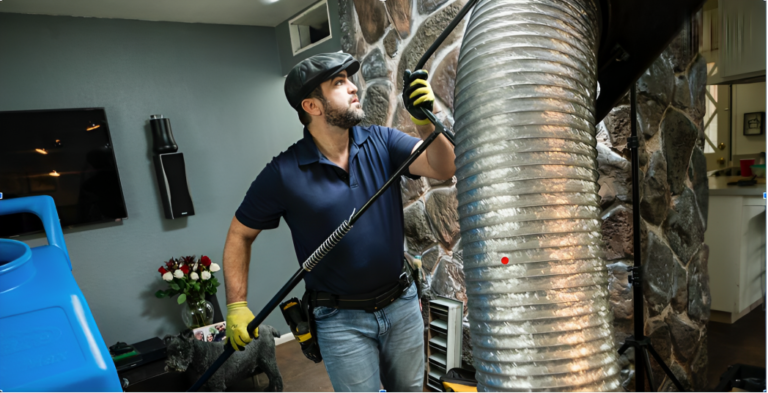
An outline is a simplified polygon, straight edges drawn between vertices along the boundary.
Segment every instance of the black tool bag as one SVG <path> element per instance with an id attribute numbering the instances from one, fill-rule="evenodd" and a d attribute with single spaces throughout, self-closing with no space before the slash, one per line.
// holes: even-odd
<path id="1" fill-rule="evenodd" d="M 307 295 L 305 294 L 304 298 L 301 302 L 298 298 L 292 298 L 280 304 L 281 311 L 293 334 L 295 339 L 300 343 L 302 351 L 306 357 L 316 363 L 322 362 L 322 357 L 316 335 L 314 323 L 314 316 L 310 307 L 307 301 Z"/>
<path id="2" fill-rule="evenodd" d="M 477 392 L 477 382 L 475 378 L 475 373 L 476 372 L 460 368 L 453 368 L 446 373 L 446 375 L 440 377 L 440 380 L 446 392 Z"/>

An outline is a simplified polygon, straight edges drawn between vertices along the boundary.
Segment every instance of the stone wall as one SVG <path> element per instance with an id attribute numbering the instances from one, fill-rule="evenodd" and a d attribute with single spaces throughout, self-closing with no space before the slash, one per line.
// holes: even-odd
<path id="1" fill-rule="evenodd" d="M 689 52 L 685 30 L 670 45 L 637 82 L 637 92 L 641 174 L 640 206 L 642 238 L 645 310 L 645 334 L 649 336 L 654 346 L 686 388 L 698 390 L 707 389 L 707 329 L 711 303 L 707 269 L 708 247 L 704 242 L 708 208 L 708 183 L 706 177 L 706 163 L 703 153 L 703 124 L 706 82 L 706 62 L 704 58 Z M 603 213 L 603 237 L 606 244 L 612 305 L 614 312 L 617 344 L 633 332 L 633 307 L 631 286 L 627 282 L 626 267 L 633 265 L 631 174 L 627 139 L 630 134 L 630 114 L 629 99 L 627 95 L 610 113 L 598 127 L 598 155 Z M 634 360 L 630 354 L 621 358 L 626 388 L 633 389 Z M 660 368 L 652 361 L 653 372 L 662 390 L 675 390 Z"/>
<path id="2" fill-rule="evenodd" d="M 702 134 L 706 65 L 703 59 L 689 53 L 685 35 L 681 34 L 638 82 L 638 105 L 642 171 L 641 208 L 645 274 L 646 332 L 652 339 L 655 347 L 686 386 L 703 390 L 706 382 L 706 326 L 710 305 L 707 269 L 708 248 L 703 242 L 708 196 Z M 414 67 L 420 57 L 464 5 L 466 0 L 386 0 L 391 22 L 382 2 L 373 0 L 339 0 L 342 49 L 362 61 L 361 71 L 354 77 L 366 115 L 365 123 L 386 125 L 416 136 L 416 131 L 400 98 L 403 70 Z M 632 290 L 627 281 L 627 268 L 633 264 L 631 175 L 627 139 L 629 135 L 629 105 L 625 98 L 598 127 L 598 154 L 600 194 L 603 211 L 603 235 L 606 245 L 611 295 L 618 346 L 632 332 L 633 316 Z M 401 179 L 405 221 L 405 256 L 410 259 L 421 254 L 426 277 L 424 297 L 445 296 L 466 302 L 457 208 L 455 180 Z M 437 115 L 447 126 L 452 127 L 453 94 L 458 55 L 465 23 L 461 23 L 426 65 L 441 113 Z M 625 389 L 633 389 L 634 359 L 631 351 L 621 358 Z M 471 367 L 470 336 L 465 318 L 463 360 Z M 670 381 L 659 382 L 663 389 L 670 389 Z M 654 366 L 655 375 L 662 376 L 661 370 Z"/>

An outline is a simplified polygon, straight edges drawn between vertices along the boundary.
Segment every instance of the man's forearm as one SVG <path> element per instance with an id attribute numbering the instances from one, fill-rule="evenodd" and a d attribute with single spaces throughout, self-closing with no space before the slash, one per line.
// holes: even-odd
<path id="1" fill-rule="evenodd" d="M 240 237 L 232 236 L 227 238 L 224 250 L 223 263 L 224 267 L 223 271 L 224 275 L 226 291 L 226 303 L 228 304 L 247 300 L 248 275 L 252 242 Z"/>
<path id="2" fill-rule="evenodd" d="M 455 160 L 454 147 L 442 133 L 430 145 L 426 150 L 427 158 L 429 164 L 432 169 L 440 175 L 438 180 L 444 180 L 453 176 L 455 172 Z M 426 139 L 435 130 L 435 126 L 431 123 L 426 125 L 416 126 L 422 140 Z"/>

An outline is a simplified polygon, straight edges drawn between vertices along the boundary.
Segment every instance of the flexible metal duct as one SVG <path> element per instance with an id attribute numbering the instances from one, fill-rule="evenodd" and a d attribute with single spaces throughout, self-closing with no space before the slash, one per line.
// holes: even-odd
<path id="1" fill-rule="evenodd" d="M 597 9 L 592 0 L 480 0 L 471 16 L 461 48 L 456 85 L 455 120 L 459 211 L 474 360 L 480 391 L 546 390 L 551 391 L 591 391 L 619 389 L 619 368 L 614 340 L 601 232 L 594 111 L 596 96 Z"/>

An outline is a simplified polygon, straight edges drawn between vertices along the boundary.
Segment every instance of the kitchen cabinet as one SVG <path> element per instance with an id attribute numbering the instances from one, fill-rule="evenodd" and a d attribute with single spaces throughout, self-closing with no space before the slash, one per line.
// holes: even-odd
<path id="1" fill-rule="evenodd" d="M 766 254 L 766 200 L 762 198 L 766 188 L 764 183 L 749 187 L 725 186 L 730 177 L 710 178 L 710 188 L 708 222 L 705 239 L 710 249 L 708 265 L 712 303 L 713 319 L 733 323 L 764 301 Z"/>

